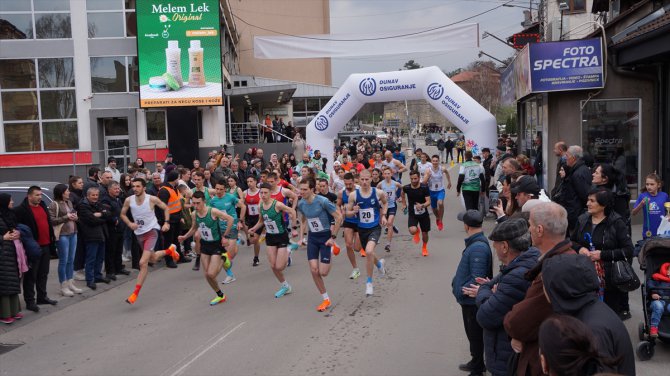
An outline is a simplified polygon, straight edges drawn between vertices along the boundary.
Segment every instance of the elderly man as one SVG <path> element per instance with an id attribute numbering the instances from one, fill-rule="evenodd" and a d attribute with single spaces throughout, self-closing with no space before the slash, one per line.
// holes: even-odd
<path id="1" fill-rule="evenodd" d="M 585 165 L 583 158 L 583 152 L 580 146 L 573 145 L 569 147 L 566 153 L 566 163 L 569 168 L 569 171 L 566 176 L 569 183 L 565 185 L 566 191 L 564 191 L 565 195 L 564 206 L 568 213 L 568 219 L 571 226 L 568 228 L 572 229 L 578 218 L 586 209 L 586 204 L 593 177 L 590 168 Z"/>
<path id="2" fill-rule="evenodd" d="M 151 182 L 148 186 L 146 190 L 147 193 L 154 196 L 157 196 L 158 192 L 162 186 L 163 184 L 163 178 L 160 173 L 156 172 L 154 172 L 151 177 Z"/>
<path id="3" fill-rule="evenodd" d="M 531 210 L 529 219 L 532 244 L 539 249 L 541 255 L 537 264 L 525 275 L 533 280 L 523 300 L 515 305 L 510 312 L 505 315 L 504 325 L 506 333 L 512 338 L 511 345 L 515 352 L 520 353 L 517 368 L 517 375 L 531 375 L 536 376 L 543 375 L 539 358 L 538 333 L 540 324 L 553 313 L 551 306 L 544 296 L 542 284 L 542 268 L 545 261 L 557 255 L 567 253 L 576 254 L 571 245 L 571 241 L 565 238 L 568 225 L 567 211 L 557 203 L 542 203 L 537 205 Z"/>
<path id="4" fill-rule="evenodd" d="M 483 215 L 480 211 L 470 210 L 458 215 L 458 220 L 462 221 L 466 232 L 468 236 L 465 240 L 466 246 L 452 281 L 452 291 L 457 301 L 461 305 L 465 331 L 469 342 L 471 359 L 468 363 L 459 365 L 459 369 L 466 371 L 472 376 L 483 375 L 485 371 L 484 358 L 483 330 L 476 320 L 477 308 L 474 297 L 469 295 L 471 286 L 476 284 L 478 278 L 492 278 L 492 261 L 491 250 L 487 239 L 482 230 Z"/>
<path id="5" fill-rule="evenodd" d="M 247 176 L 246 172 L 242 169 L 241 170 L 240 164 L 241 163 L 236 160 L 234 160 L 231 164 L 232 176 L 237 180 L 237 184 L 243 192 L 244 191 L 248 189 L 248 186 L 246 180 Z"/>
<path id="6" fill-rule="evenodd" d="M 213 174 L 215 181 L 219 181 L 225 179 L 233 175 L 232 169 L 230 167 L 230 160 L 227 156 L 223 156 L 218 167 L 214 170 Z"/>
<path id="7" fill-rule="evenodd" d="M 495 253 L 501 264 L 501 272 L 490 281 L 479 280 L 480 285 L 472 285 L 471 290 L 476 296 L 477 310 L 477 321 L 484 330 L 484 342 L 487 370 L 494 376 L 507 376 L 507 363 L 513 352 L 503 325 L 504 316 L 517 303 L 523 299 L 530 284 L 524 277 L 525 273 L 536 265 L 540 251 L 534 247 L 530 247 L 531 239 L 527 222 L 521 218 L 517 218 L 498 224 L 490 235 Z"/>
<path id="8" fill-rule="evenodd" d="M 78 207 L 78 215 L 80 219 L 81 233 L 80 237 L 85 246 L 86 252 L 85 271 L 87 287 L 92 290 L 96 290 L 98 282 L 110 283 L 110 279 L 102 276 L 102 267 L 105 256 L 105 243 L 108 238 L 106 227 L 106 223 L 110 216 L 109 210 L 103 207 L 99 200 L 100 193 L 100 189 L 95 187 L 91 187 L 86 194 L 86 198 L 81 201 Z"/>

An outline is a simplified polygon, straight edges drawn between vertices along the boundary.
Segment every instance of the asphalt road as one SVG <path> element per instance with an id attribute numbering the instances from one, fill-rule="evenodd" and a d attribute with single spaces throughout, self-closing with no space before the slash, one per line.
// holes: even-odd
<path id="1" fill-rule="evenodd" d="M 364 276 L 354 281 L 348 279 L 351 267 L 344 253 L 334 258 L 332 271 L 325 282 L 334 305 L 326 313 L 315 312 L 320 298 L 309 273 L 304 249 L 298 250 L 286 275 L 295 292 L 280 299 L 272 297 L 279 286 L 263 257 L 259 267 L 251 267 L 252 250 L 246 246 L 240 250 L 234 269 L 238 281 L 223 287 L 229 301 L 214 307 L 207 305 L 214 295 L 200 272 L 193 272 L 190 265 L 182 265 L 174 271 L 157 265 L 150 275 L 135 306 L 123 302 L 134 286 L 135 273 L 95 292 L 87 291 L 83 297 L 63 298 L 56 294 L 56 267 L 52 263 L 49 294 L 59 299 L 59 306 L 44 308 L 38 315 L 28 311 L 23 322 L 0 328 L 0 343 L 21 345 L 0 355 L 0 375 L 256 375 L 465 375 L 456 368 L 458 364 L 468 360 L 467 342 L 462 325 L 461 312 L 451 293 L 450 284 L 463 248 L 465 234 L 461 223 L 454 218 L 461 207 L 452 191 L 449 195 L 444 232 L 432 231 L 428 258 L 421 257 L 420 251 L 407 234 L 405 216 L 398 218 L 401 235 L 394 238 L 392 253 L 377 250 L 387 261 L 388 276 L 375 279 L 375 296 L 365 297 Z M 667 375 L 666 365 L 670 360 L 670 346 L 660 344 L 652 361 L 638 362 L 638 375 Z M 637 326 L 642 314 L 639 291 L 631 294 L 632 319 L 626 322 L 635 346 L 637 342 Z M 487 232 L 494 226 L 489 219 L 484 225 Z M 365 259 L 357 258 L 362 269 Z"/>

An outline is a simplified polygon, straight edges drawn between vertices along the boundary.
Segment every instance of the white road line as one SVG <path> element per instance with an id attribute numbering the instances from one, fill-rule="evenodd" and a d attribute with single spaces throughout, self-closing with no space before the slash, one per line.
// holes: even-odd
<path id="1" fill-rule="evenodd" d="M 174 372 L 168 376 L 177 376 L 181 374 L 187 368 L 197 360 L 203 355 L 217 345 L 223 341 L 230 335 L 245 324 L 247 322 L 242 322 L 227 332 L 223 334 L 214 342 L 196 354 L 196 355 Z M 167 371 L 173 368 L 183 361 L 182 360 L 161 374 L 165 375 Z M 187 357 L 188 359 L 192 354 Z"/>

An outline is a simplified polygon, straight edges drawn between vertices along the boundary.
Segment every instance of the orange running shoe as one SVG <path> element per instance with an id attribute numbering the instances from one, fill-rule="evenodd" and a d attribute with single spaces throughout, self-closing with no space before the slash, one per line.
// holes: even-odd
<path id="1" fill-rule="evenodd" d="M 178 262 L 180 258 L 180 256 L 178 252 L 176 250 L 176 246 L 173 244 L 171 244 L 165 251 L 166 255 L 171 256 L 174 262 Z"/>
<path id="2" fill-rule="evenodd" d="M 361 249 L 360 251 L 361 257 L 366 257 L 366 253 L 364 249 Z"/>
<path id="3" fill-rule="evenodd" d="M 413 240 L 415 244 L 418 244 L 420 241 L 420 235 L 418 229 L 417 229 L 416 233 L 414 235 Z"/>
<path id="4" fill-rule="evenodd" d="M 338 256 L 340 252 L 340 247 L 338 247 L 336 243 L 333 243 L 332 249 L 332 253 L 336 256 Z"/>
<path id="5" fill-rule="evenodd" d="M 324 299 L 322 303 L 317 307 L 317 311 L 319 312 L 323 312 L 332 305 L 329 299 Z"/>
<path id="6" fill-rule="evenodd" d="M 426 246 L 422 247 L 422 256 L 426 257 L 427 256 L 429 255 L 428 251 Z"/>
<path id="7" fill-rule="evenodd" d="M 133 304 L 134 304 L 137 298 L 137 294 L 136 293 L 132 293 L 126 300 L 127 303 L 132 305 Z"/>
<path id="8" fill-rule="evenodd" d="M 443 231 L 444 225 L 442 221 L 441 220 L 437 220 L 437 226 L 439 230 L 439 231 Z"/>

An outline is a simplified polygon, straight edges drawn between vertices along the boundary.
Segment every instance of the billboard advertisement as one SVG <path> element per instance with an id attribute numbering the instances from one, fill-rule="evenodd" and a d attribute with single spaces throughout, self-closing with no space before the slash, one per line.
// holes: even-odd
<path id="1" fill-rule="evenodd" d="M 544 43 L 534 43 L 529 45 L 530 52 L 532 92 L 544 92 L 604 88 L 603 75 L 603 58 L 600 38 L 591 39 L 574 40 Z"/>
<path id="2" fill-rule="evenodd" d="M 172 0 L 168 2 L 157 0 L 138 0 L 136 6 L 138 32 L 137 41 L 140 87 L 140 107 L 213 106 L 223 104 L 220 32 L 220 9 L 218 0 Z"/>

